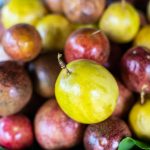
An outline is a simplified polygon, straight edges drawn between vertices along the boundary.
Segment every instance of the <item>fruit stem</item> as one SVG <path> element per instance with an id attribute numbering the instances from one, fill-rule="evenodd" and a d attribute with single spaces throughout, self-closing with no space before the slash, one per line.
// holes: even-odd
<path id="1" fill-rule="evenodd" d="M 62 54 L 58 53 L 57 59 L 58 59 L 59 64 L 61 68 L 61 69 L 65 69 L 68 75 L 72 74 L 71 73 L 71 71 L 67 68 L 65 63 L 63 62 L 61 58 L 62 56 Z"/>
<path id="2" fill-rule="evenodd" d="M 92 36 L 102 31 L 103 30 L 98 30 L 94 32 L 90 35 Z"/>
<path id="3" fill-rule="evenodd" d="M 124 9 L 126 1 L 126 0 L 121 0 L 121 4 Z"/>
<path id="4" fill-rule="evenodd" d="M 141 99 L 141 104 L 145 104 L 144 103 L 145 99 L 144 101 L 145 91 L 144 91 L 147 87 L 147 85 L 143 85 L 142 90 L 140 95 Z"/>

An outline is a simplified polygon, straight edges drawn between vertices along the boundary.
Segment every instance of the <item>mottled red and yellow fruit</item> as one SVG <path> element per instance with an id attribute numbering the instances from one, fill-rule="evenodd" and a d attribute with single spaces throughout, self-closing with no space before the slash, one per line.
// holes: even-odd
<path id="1" fill-rule="evenodd" d="M 15 60 L 20 61 L 25 61 L 23 62 L 29 61 L 33 59 L 40 53 L 42 45 L 41 42 L 41 38 L 37 30 L 32 26 L 28 24 L 17 24 L 7 29 L 3 36 L 2 40 L 2 44 L 6 53 L 10 56 Z"/>
<path id="2" fill-rule="evenodd" d="M 74 61 L 70 62 L 66 67 L 68 68 L 62 70 L 59 75 L 56 81 L 55 88 L 55 92 L 56 98 L 60 106 L 65 113 L 73 119 L 79 122 L 88 124 L 100 122 L 108 118 L 113 112 L 115 108 L 118 96 L 118 87 L 116 82 L 113 76 L 102 66 L 92 61 L 81 59 L 79 60 Z"/>

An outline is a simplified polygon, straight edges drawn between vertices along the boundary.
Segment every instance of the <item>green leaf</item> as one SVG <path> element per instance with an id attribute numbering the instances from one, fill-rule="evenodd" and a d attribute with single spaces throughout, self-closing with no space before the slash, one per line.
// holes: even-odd
<path id="1" fill-rule="evenodd" d="M 5 148 L 1 147 L 0 146 L 0 150 L 7 150 Z"/>
<path id="2" fill-rule="evenodd" d="M 120 142 L 118 150 L 132 150 L 134 148 L 138 148 L 140 150 L 140 149 L 143 150 L 150 150 L 150 145 L 146 143 L 136 140 L 130 137 L 127 137 L 125 138 Z"/>

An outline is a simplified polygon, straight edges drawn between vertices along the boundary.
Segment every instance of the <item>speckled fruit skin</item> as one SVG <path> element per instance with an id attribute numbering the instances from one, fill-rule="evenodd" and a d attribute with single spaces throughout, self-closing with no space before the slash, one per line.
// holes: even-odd
<path id="1" fill-rule="evenodd" d="M 110 47 L 108 38 L 106 36 L 103 31 L 97 32 L 99 30 L 92 28 L 81 28 L 83 29 L 79 29 L 72 33 L 68 38 L 66 42 L 64 51 L 66 60 L 68 62 L 70 62 L 77 59 L 81 59 L 81 58 L 93 60 L 101 64 L 103 64 L 107 62 L 110 52 Z"/>
<path id="2" fill-rule="evenodd" d="M 34 87 L 37 93 L 43 97 L 47 98 L 50 97 L 54 96 L 54 89 L 56 80 L 59 73 L 61 69 L 58 63 L 57 57 L 57 53 L 46 53 L 42 55 L 41 55 L 36 59 L 29 64 L 32 66 L 32 71 L 31 71 L 33 75 Z"/>
<path id="3" fill-rule="evenodd" d="M 121 63 L 121 72 L 122 78 L 126 86 L 131 90 L 135 92 L 137 92 L 141 93 L 141 91 L 146 92 L 144 93 L 149 93 L 150 91 L 150 53 L 147 51 L 150 51 L 146 48 L 137 46 L 130 49 L 126 52 L 122 58 Z"/>
<path id="4" fill-rule="evenodd" d="M 150 96 L 146 96 L 145 99 L 145 103 L 141 105 L 140 101 L 139 101 L 134 105 L 130 111 L 129 116 L 129 123 L 133 132 L 138 138 L 142 140 L 146 140 L 149 141 L 150 139 L 150 125 L 149 127 L 150 119 Z"/>
<path id="5" fill-rule="evenodd" d="M 77 23 L 85 23 L 85 24 L 89 23 L 93 23 L 97 21 L 98 21 L 98 20 L 102 14 L 105 7 L 106 1 L 104 0 L 73 0 L 69 1 L 71 0 L 63 0 L 62 7 L 62 8 L 64 12 L 64 13 L 70 21 Z"/>
<path id="6" fill-rule="evenodd" d="M 61 149 L 65 149 L 70 148 L 77 144 L 82 140 L 84 129 L 84 125 L 81 124 L 76 122 L 68 117 L 60 108 L 57 103 L 56 100 L 52 99 L 45 102 L 38 111 L 35 117 L 34 124 L 35 133 L 37 141 L 41 146 L 43 148 L 48 150 L 48 149 L 52 150 Z"/>
<path id="7" fill-rule="evenodd" d="M 22 66 L 20 66 L 16 63 L 11 61 L 0 62 L 0 116 L 5 116 L 13 114 L 18 112 L 27 104 L 31 97 L 32 93 L 32 86 L 31 81 L 28 75 Z"/>
<path id="8" fill-rule="evenodd" d="M 21 23 L 25 23 L 33 25 L 35 25 L 39 19 L 43 17 L 46 13 L 46 10 L 44 6 L 40 0 L 10 0 L 2 9 L 2 23 L 3 23 L 5 28 L 8 28 L 16 24 Z"/>
<path id="9" fill-rule="evenodd" d="M 142 27 L 136 36 L 134 40 L 134 45 L 137 46 L 143 46 L 148 48 L 149 50 L 150 48 L 150 25 L 145 25 L 147 26 Z M 150 53 L 150 50 L 149 51 Z"/>
<path id="10" fill-rule="evenodd" d="M 121 81 L 117 80 L 117 82 L 119 89 L 119 96 L 118 98 L 116 107 L 112 115 L 118 117 L 122 118 L 127 116 L 129 111 L 134 103 L 135 102 L 134 99 L 132 92 L 126 87 L 125 86 Z"/>
<path id="11" fill-rule="evenodd" d="M 0 119 L 0 145 L 5 147 L 6 148 L 10 150 L 20 150 L 28 147 L 32 145 L 33 141 L 33 136 L 32 125 L 30 121 L 26 116 L 22 115 L 11 115 L 13 116 L 9 116 L 1 118 Z"/>
<path id="12" fill-rule="evenodd" d="M 121 2 L 116 2 L 109 5 L 109 6 L 105 11 L 102 17 L 99 22 L 99 25 L 100 29 L 104 31 L 112 41 L 119 43 L 126 43 L 132 40 L 136 35 L 139 29 L 140 23 L 140 18 L 138 13 L 134 7 L 130 4 L 126 2 L 125 2 L 124 6 Z"/>
<path id="13" fill-rule="evenodd" d="M 93 124 L 88 126 L 85 132 L 84 139 L 84 145 L 86 150 L 117 150 L 120 140 L 127 136 L 131 136 L 131 133 L 126 123 L 122 120 L 118 118 L 112 117 L 114 118 L 110 118 L 102 122 L 97 124 Z"/>
<path id="14" fill-rule="evenodd" d="M 32 26 L 28 24 L 17 24 L 7 29 L 2 38 L 2 44 L 7 54 L 11 56 L 14 60 L 21 61 L 29 61 L 35 58 L 40 53 L 42 46 L 41 38 L 40 35 L 36 29 Z"/>
<path id="15" fill-rule="evenodd" d="M 102 66 L 92 61 L 82 59 L 80 60 L 73 61 L 67 65 L 68 70 L 72 73 L 67 73 L 65 68 L 62 70 L 59 75 L 56 81 L 55 88 L 55 95 L 58 102 L 63 111 L 69 116 L 73 119 L 79 122 L 87 124 L 95 123 L 103 121 L 111 115 L 115 108 L 118 96 L 118 87 L 116 82 L 113 76 Z"/>

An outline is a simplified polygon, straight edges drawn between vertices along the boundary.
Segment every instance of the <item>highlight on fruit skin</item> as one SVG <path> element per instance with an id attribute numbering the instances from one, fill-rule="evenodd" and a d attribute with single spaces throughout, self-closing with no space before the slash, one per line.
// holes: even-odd
<path id="1" fill-rule="evenodd" d="M 60 73 L 56 81 L 55 88 L 55 93 L 56 99 L 59 105 L 64 112 L 71 118 L 77 121 L 78 122 L 88 124 L 100 122 L 108 118 L 113 112 L 115 108 L 118 96 L 118 87 L 116 81 L 109 71 L 108 71 L 102 66 L 92 61 L 81 59 L 82 60 L 78 60 L 70 62 Z M 68 75 L 66 68 L 71 72 Z"/>

